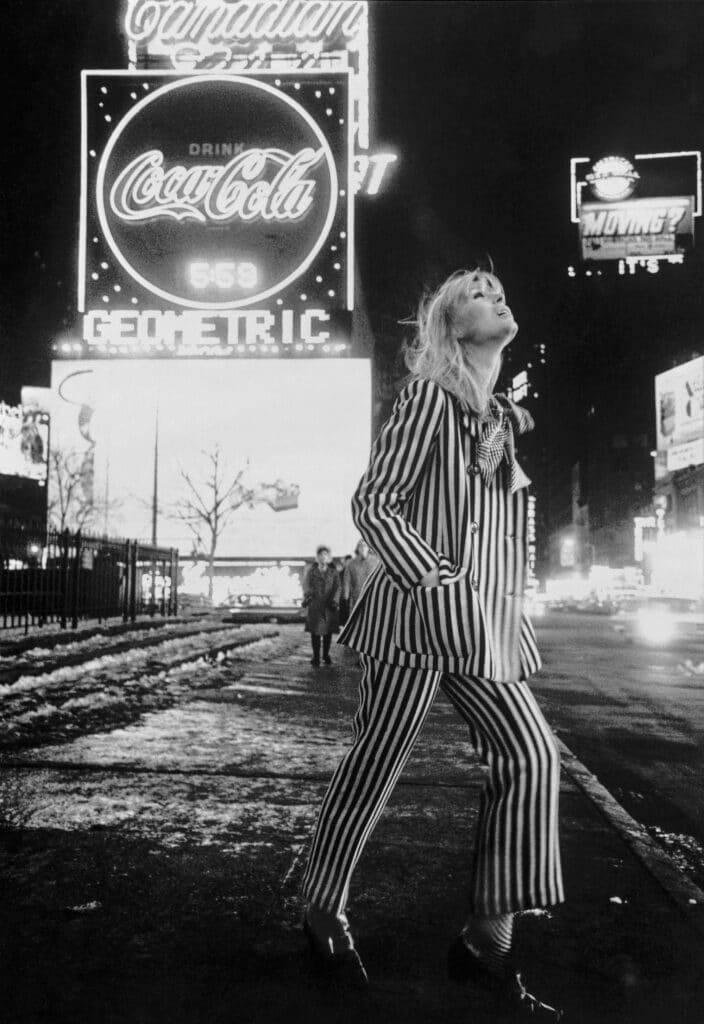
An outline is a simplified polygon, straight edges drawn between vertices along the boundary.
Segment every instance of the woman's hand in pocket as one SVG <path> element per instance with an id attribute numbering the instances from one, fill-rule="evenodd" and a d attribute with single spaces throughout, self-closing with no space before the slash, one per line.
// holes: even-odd
<path id="1" fill-rule="evenodd" d="M 440 576 L 438 567 L 435 567 L 422 577 L 417 586 L 429 587 L 440 586 Z"/>

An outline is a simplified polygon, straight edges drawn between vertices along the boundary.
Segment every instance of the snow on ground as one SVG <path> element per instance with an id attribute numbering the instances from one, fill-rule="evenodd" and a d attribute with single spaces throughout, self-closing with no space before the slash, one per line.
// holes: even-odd
<path id="1" fill-rule="evenodd" d="M 43 647 L 41 641 L 49 637 L 37 636 L 37 645 L 17 653 L 0 654 L 0 676 L 19 665 L 35 669 L 50 670 L 59 661 L 86 657 L 93 653 L 98 654 L 102 651 L 108 651 L 113 647 L 131 642 L 135 645 L 147 646 L 159 643 L 162 639 L 222 627 L 222 623 L 219 619 L 210 624 L 201 620 L 183 621 L 166 621 L 152 628 L 121 631 L 97 630 L 87 637 L 68 633 L 58 643 Z M 4 639 L 4 635 L 0 633 L 0 642 Z"/>
<path id="2" fill-rule="evenodd" d="M 0 750 L 71 738 L 82 731 L 93 731 L 133 719 L 144 711 L 170 705 L 204 687 L 222 687 L 241 675 L 245 661 L 265 661 L 279 656 L 289 649 L 293 641 L 293 633 L 287 630 L 283 637 L 278 627 L 266 623 L 206 630 L 188 636 L 169 639 L 154 646 L 99 656 L 71 666 L 62 666 L 38 675 L 23 676 L 14 683 L 0 686 Z"/>
<path id="3" fill-rule="evenodd" d="M 78 636 L 90 630 L 106 631 L 123 625 L 123 617 L 114 617 L 107 619 L 81 619 L 75 631 L 62 626 L 57 622 L 24 626 L 8 627 L 0 628 L 0 646 L 22 642 L 31 639 L 40 640 L 58 638 L 70 642 L 71 638 Z M 154 622 L 158 621 L 164 625 L 177 625 L 171 620 L 156 620 L 151 616 L 137 616 L 134 626 L 147 625 L 151 627 Z M 177 621 L 183 622 L 183 618 Z"/>

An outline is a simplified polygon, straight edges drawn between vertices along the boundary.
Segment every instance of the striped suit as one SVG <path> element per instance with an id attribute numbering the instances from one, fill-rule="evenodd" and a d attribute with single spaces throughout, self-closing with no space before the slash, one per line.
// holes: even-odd
<path id="1" fill-rule="evenodd" d="M 523 607 L 526 548 L 526 487 L 510 490 L 508 465 L 502 463 L 488 485 L 479 470 L 476 451 L 482 436 L 478 420 L 435 382 L 416 379 L 403 390 L 373 447 L 370 462 L 352 501 L 354 524 L 381 561 L 369 579 L 338 641 L 361 652 L 364 668 L 353 745 L 337 769 L 323 803 L 303 884 L 304 898 L 331 911 L 344 909 L 354 866 L 391 793 L 440 685 L 468 726 L 473 744 L 490 769 L 482 800 L 475 851 L 471 907 L 475 913 L 501 913 L 560 902 L 562 889 L 557 829 L 559 756 L 555 740 L 524 680 L 541 666 L 534 633 Z M 417 580 L 439 566 L 440 586 L 420 587 Z"/>

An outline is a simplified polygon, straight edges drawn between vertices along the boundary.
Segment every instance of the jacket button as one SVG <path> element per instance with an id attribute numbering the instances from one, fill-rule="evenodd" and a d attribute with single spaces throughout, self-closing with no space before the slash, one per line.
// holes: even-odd
<path id="1" fill-rule="evenodd" d="M 472 463 L 467 466 L 467 471 L 470 475 L 475 476 L 479 472 L 479 468 L 477 464 Z"/>
<path id="2" fill-rule="evenodd" d="M 472 521 L 470 527 L 470 529 L 472 534 L 476 534 L 477 533 L 479 529 L 479 525 L 476 521 Z"/>
<path id="3" fill-rule="evenodd" d="M 471 586 L 473 590 L 477 590 L 478 588 L 478 582 L 477 578 L 472 578 L 471 581 Z"/>

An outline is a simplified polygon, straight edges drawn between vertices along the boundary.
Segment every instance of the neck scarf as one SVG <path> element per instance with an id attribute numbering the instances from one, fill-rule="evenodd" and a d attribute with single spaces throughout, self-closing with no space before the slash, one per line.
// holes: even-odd
<path id="1" fill-rule="evenodd" d="M 534 429 L 534 421 L 530 413 L 502 394 L 496 394 L 489 399 L 488 414 L 480 423 L 480 437 L 477 447 L 477 461 L 482 478 L 486 484 L 490 484 L 501 462 L 505 459 L 509 466 L 511 494 L 521 488 L 529 486 L 531 482 L 516 460 L 514 430 L 520 435 Z"/>

